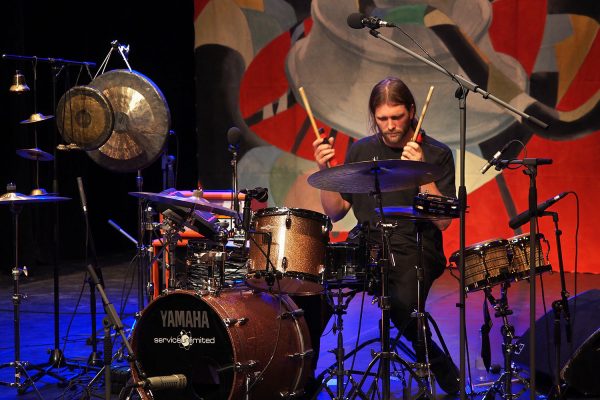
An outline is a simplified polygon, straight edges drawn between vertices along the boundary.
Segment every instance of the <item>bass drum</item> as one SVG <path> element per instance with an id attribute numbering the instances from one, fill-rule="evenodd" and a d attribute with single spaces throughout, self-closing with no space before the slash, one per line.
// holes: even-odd
<path id="1" fill-rule="evenodd" d="M 253 399 L 279 399 L 283 396 L 296 396 L 302 393 L 310 371 L 311 358 L 313 353 L 307 326 L 303 316 L 295 316 L 296 304 L 286 295 L 277 296 L 263 292 L 255 293 L 249 290 L 222 290 L 218 295 L 201 296 L 191 291 L 176 291 L 158 298 L 149 304 L 142 314 L 133 332 L 132 345 L 142 370 L 148 377 L 181 374 L 187 377 L 187 387 L 182 390 L 162 390 L 154 392 L 154 399 L 180 399 L 193 400 L 242 399 L 246 394 L 246 380 L 249 380 L 249 397 Z M 140 381 L 140 376 L 132 365 L 133 381 Z"/>

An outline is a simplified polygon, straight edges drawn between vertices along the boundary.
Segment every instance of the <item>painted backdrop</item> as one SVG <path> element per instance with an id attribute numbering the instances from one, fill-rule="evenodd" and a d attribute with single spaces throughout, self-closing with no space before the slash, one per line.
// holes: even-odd
<path id="1" fill-rule="evenodd" d="M 509 237 L 528 231 L 528 225 L 513 231 L 508 226 L 509 219 L 527 208 L 530 180 L 521 169 L 479 172 L 484 162 L 511 140 L 521 141 L 512 143 L 503 157 L 552 158 L 553 165 L 539 167 L 537 186 L 539 202 L 565 191 L 573 192 L 550 209 L 558 212 L 565 270 L 600 273 L 600 254 L 596 230 L 600 220 L 595 200 L 600 193 L 596 170 L 600 162 L 600 123 L 599 100 L 600 75 L 599 4 L 594 1 L 541 0 L 479 0 L 435 1 L 317 0 L 309 1 L 257 0 L 195 0 L 195 43 L 199 185 L 209 189 L 232 187 L 231 153 L 228 149 L 227 130 L 236 125 L 242 132 L 238 162 L 239 188 L 269 187 L 268 206 L 296 207 L 322 212 L 317 191 L 306 183 L 307 176 L 317 171 L 310 147 L 315 135 L 297 89 L 303 86 L 318 126 L 325 134 L 334 136 L 340 164 L 350 143 L 367 134 L 367 100 L 372 84 L 389 75 L 400 76 L 413 89 L 419 113 L 430 86 L 436 87 L 422 128 L 454 149 L 455 160 L 459 160 L 459 109 L 454 95 L 456 84 L 439 72 L 370 34 L 367 29 L 351 29 L 346 22 L 347 16 L 358 11 L 395 23 L 402 29 L 380 28 L 381 34 L 422 55 L 417 43 L 450 72 L 463 75 L 495 96 L 549 124 L 549 130 L 540 130 L 473 92 L 467 98 L 467 145 L 465 174 L 468 195 L 467 244 Z M 540 221 L 540 230 L 548 240 L 550 259 L 555 270 L 558 266 L 554 222 L 546 216 Z M 458 220 L 444 233 L 447 256 L 458 249 Z M 332 240 L 342 240 L 356 222 L 352 215 L 335 224 Z"/>

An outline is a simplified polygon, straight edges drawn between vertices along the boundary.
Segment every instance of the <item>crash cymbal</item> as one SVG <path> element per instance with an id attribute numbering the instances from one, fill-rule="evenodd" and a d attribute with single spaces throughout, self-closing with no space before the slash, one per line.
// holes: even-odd
<path id="1" fill-rule="evenodd" d="M 325 169 L 317 172 L 308 177 L 308 183 L 314 187 L 325 190 L 346 193 L 370 193 L 375 191 L 376 176 L 382 193 L 416 187 L 434 181 L 440 177 L 443 171 L 440 167 L 424 162 L 392 159 L 390 160 L 373 160 L 346 164 Z"/>
<path id="2" fill-rule="evenodd" d="M 28 119 L 20 121 L 20 124 L 29 124 L 36 123 L 50 119 L 55 117 L 52 115 L 45 115 L 41 113 L 33 113 Z"/>
<path id="3" fill-rule="evenodd" d="M 387 207 L 383 207 L 383 212 L 384 216 L 389 217 L 396 219 L 408 220 L 414 222 L 431 221 L 451 219 L 459 217 L 438 214 L 426 213 L 416 210 L 411 206 L 389 206 Z M 375 210 L 378 215 L 380 214 L 380 210 L 377 208 Z"/>
<path id="4" fill-rule="evenodd" d="M 93 150 L 97 149 L 105 143 L 109 138 L 112 132 L 114 124 L 114 115 L 112 107 L 108 100 L 98 89 L 87 86 L 77 86 L 65 92 L 58 103 L 57 112 L 57 126 L 59 131 L 65 142 L 75 144 L 80 148 L 84 150 Z"/>
<path id="5" fill-rule="evenodd" d="M 55 202 L 67 201 L 72 199 L 65 197 L 45 195 L 31 196 L 26 195 L 16 192 L 8 192 L 0 196 L 0 204 L 7 204 L 16 203 L 20 204 L 29 203 Z"/>
<path id="6" fill-rule="evenodd" d="M 20 149 L 16 150 L 16 154 L 23 158 L 36 161 L 51 161 L 54 159 L 53 155 L 42 150 L 38 148 L 31 148 L 29 149 Z"/>
<path id="7" fill-rule="evenodd" d="M 133 172 L 147 167 L 160 156 L 170 129 L 170 112 L 163 94 L 152 81 L 139 72 L 126 70 L 112 70 L 97 77 L 89 84 L 102 92 L 111 104 L 114 114 L 114 127 L 108 141 L 96 150 L 89 151 L 88 155 L 98 164 L 116 172 Z"/>
<path id="8" fill-rule="evenodd" d="M 165 193 L 137 192 L 129 192 L 129 194 L 135 197 L 141 198 L 164 205 L 187 208 L 232 217 L 236 215 L 235 211 L 225 207 L 214 204 L 203 198 L 193 196 L 189 197 L 181 196 L 179 192 Z"/>

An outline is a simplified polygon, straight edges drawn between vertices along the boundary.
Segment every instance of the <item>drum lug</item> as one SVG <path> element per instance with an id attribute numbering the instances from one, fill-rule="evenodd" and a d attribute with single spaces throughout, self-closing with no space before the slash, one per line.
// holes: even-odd
<path id="1" fill-rule="evenodd" d="M 288 312 L 284 312 L 278 316 L 278 318 L 283 320 L 285 319 L 292 318 L 296 319 L 299 317 L 303 317 L 304 315 L 304 310 L 302 309 L 298 309 Z"/>
<path id="2" fill-rule="evenodd" d="M 232 318 L 227 318 L 223 319 L 224 324 L 228 327 L 235 325 L 237 325 L 241 326 L 246 324 L 248 320 L 248 318 L 243 317 L 238 319 Z"/>
<path id="3" fill-rule="evenodd" d="M 287 355 L 288 358 L 295 359 L 308 359 L 313 357 L 314 356 L 314 352 L 313 349 L 310 349 L 304 352 L 295 353 Z"/>

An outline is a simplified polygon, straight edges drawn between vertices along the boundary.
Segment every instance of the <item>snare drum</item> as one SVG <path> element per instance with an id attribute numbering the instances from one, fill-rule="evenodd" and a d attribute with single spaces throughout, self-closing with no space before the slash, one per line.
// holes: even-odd
<path id="1" fill-rule="evenodd" d="M 531 235 L 527 233 L 512 237 L 508 239 L 510 254 L 512 257 L 511 264 L 513 268 L 514 278 L 516 280 L 526 279 L 530 277 L 530 267 L 529 263 L 530 257 L 530 241 Z M 547 259 L 544 257 L 541 244 L 545 239 L 543 234 L 539 233 L 537 236 L 536 250 L 535 275 L 550 271 L 551 267 Z"/>
<path id="2" fill-rule="evenodd" d="M 464 265 L 465 288 L 467 292 L 479 290 L 491 287 L 497 284 L 511 280 L 512 276 L 512 270 L 508 255 L 508 241 L 503 239 L 492 240 L 481 242 L 465 248 L 464 257 L 465 267 Z M 457 264 L 459 260 L 459 252 L 456 252 L 450 257 L 450 261 Z"/>
<path id="3" fill-rule="evenodd" d="M 181 374 L 187 377 L 187 387 L 182 390 L 167 389 L 154 392 L 154 400 L 176 399 L 203 400 L 239 399 L 245 398 L 260 399 L 295 398 L 302 393 L 309 375 L 311 360 L 313 353 L 308 328 L 303 316 L 293 312 L 297 310 L 296 304 L 286 295 L 275 295 L 263 292 L 254 293 L 250 290 L 226 289 L 215 295 L 199 296 L 197 292 L 178 290 L 157 298 L 145 308 L 133 331 L 132 346 L 142 369 L 148 377 Z M 131 369 L 134 381 L 142 380 L 135 367 Z M 140 387 L 141 398 L 147 398 Z M 247 382 L 250 389 L 247 394 L 246 386 Z"/>
<path id="4" fill-rule="evenodd" d="M 329 217 L 314 211 L 295 208 L 266 208 L 259 211 L 254 215 L 250 237 L 247 284 L 255 289 L 299 295 L 309 295 L 323 292 L 323 287 L 320 282 L 321 276 L 325 269 L 325 250 L 328 242 L 331 225 Z M 270 261 L 267 267 L 267 253 Z"/>

